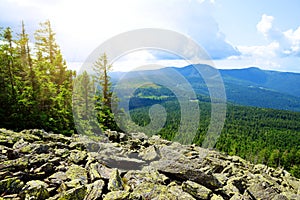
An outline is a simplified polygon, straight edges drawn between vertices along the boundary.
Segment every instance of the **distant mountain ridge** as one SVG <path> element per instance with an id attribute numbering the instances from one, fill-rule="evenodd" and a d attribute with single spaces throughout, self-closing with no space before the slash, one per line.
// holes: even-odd
<path id="1" fill-rule="evenodd" d="M 235 79 L 236 80 L 243 80 L 249 83 L 249 84 L 253 84 L 257 86 L 260 86 L 274 90 L 285 94 L 289 94 L 295 96 L 300 97 L 300 73 L 283 72 L 264 70 L 254 67 L 249 67 L 251 68 L 238 69 L 224 70 L 220 70 L 222 77 L 228 81 L 227 77 L 230 77 Z"/>
<path id="2" fill-rule="evenodd" d="M 295 111 L 300 111 L 300 73 L 283 72 L 264 70 L 254 67 L 239 69 L 220 69 L 219 72 L 222 77 L 226 89 L 227 101 L 243 105 L 261 107 Z M 183 68 L 169 67 L 155 70 L 124 72 L 111 72 L 112 80 L 116 83 L 124 74 L 129 79 L 133 79 L 139 76 L 150 76 L 154 77 L 163 73 L 171 77 L 175 75 L 174 73 L 180 73 L 185 79 L 189 81 L 196 93 L 199 94 L 208 96 L 209 95 L 207 87 L 203 79 L 193 65 L 189 65 Z M 195 66 L 198 67 L 209 68 L 212 66 L 199 64 Z"/>

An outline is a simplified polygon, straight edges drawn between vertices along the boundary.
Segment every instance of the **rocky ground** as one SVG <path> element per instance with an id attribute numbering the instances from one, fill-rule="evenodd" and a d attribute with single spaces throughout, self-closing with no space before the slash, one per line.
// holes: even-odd
<path id="1" fill-rule="evenodd" d="M 102 139 L 99 143 L 82 136 L 70 137 L 45 132 L 41 130 L 26 130 L 18 133 L 0 128 L 0 199 L 58 199 L 63 200 L 68 199 L 72 200 L 81 199 L 91 200 L 96 199 L 130 199 L 134 200 L 145 199 L 175 199 L 209 199 L 216 200 L 229 199 L 234 200 L 247 199 L 280 200 L 291 199 L 300 200 L 300 181 L 281 169 L 275 169 L 262 165 L 254 165 L 236 156 L 228 156 L 215 151 L 211 151 L 192 145 L 186 146 L 164 140 L 157 136 L 148 137 L 142 133 L 126 134 L 109 131 L 105 132 L 108 139 Z"/>

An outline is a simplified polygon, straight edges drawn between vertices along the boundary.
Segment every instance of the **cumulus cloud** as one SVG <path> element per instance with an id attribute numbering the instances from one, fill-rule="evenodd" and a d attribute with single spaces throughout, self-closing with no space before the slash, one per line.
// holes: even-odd
<path id="1" fill-rule="evenodd" d="M 291 29 L 283 31 L 274 25 L 275 17 L 263 14 L 260 21 L 257 23 L 256 28 L 258 32 L 262 34 L 265 39 L 267 44 L 263 45 L 242 45 L 244 46 L 238 45 L 237 47 L 241 54 L 240 56 L 235 56 L 229 57 L 230 61 L 235 61 L 236 63 L 242 61 L 244 65 L 257 66 L 261 68 L 286 71 L 299 71 L 299 67 L 298 65 L 300 58 L 300 26 L 295 30 Z"/>
<path id="2" fill-rule="evenodd" d="M 291 30 L 283 31 L 273 25 L 274 17 L 263 14 L 261 20 L 257 25 L 257 30 L 262 33 L 265 37 L 267 39 L 272 43 L 276 43 L 277 47 L 273 49 L 274 53 L 275 53 L 279 56 L 300 56 L 300 26 L 295 30 L 289 29 Z"/>
<path id="3" fill-rule="evenodd" d="M 274 17 L 273 16 L 269 16 L 265 14 L 263 14 L 260 23 L 259 21 L 256 27 L 259 32 L 263 33 L 265 37 L 268 37 L 268 35 L 271 29 L 272 29 Z"/>

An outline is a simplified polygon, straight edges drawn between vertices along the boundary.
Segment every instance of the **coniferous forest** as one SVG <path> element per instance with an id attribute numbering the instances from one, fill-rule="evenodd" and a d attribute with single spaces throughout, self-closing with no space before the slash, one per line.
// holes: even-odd
<path id="1" fill-rule="evenodd" d="M 72 111 L 72 80 L 75 75 L 75 72 L 68 70 L 58 45 L 55 40 L 55 34 L 51 27 L 50 20 L 40 24 L 40 28 L 34 34 L 35 41 L 33 47 L 25 28 L 24 22 L 19 33 L 13 33 L 10 28 L 1 28 L 0 37 L 0 96 L 0 117 L 1 119 L 0 126 L 11 129 L 18 130 L 33 128 L 37 128 L 44 129 L 48 131 L 60 132 L 66 134 L 71 134 L 74 130 Z"/>
<path id="2" fill-rule="evenodd" d="M 96 101 L 96 111 L 99 125 L 102 129 L 120 130 L 113 121 L 114 117 L 109 106 L 113 97 L 110 90 L 112 86 L 108 78 L 99 76 L 103 71 L 100 67 L 107 62 L 105 55 L 99 58 L 98 67 L 99 75 L 92 79 L 85 72 L 76 77 L 76 72 L 68 69 L 65 61 L 55 38 L 55 33 L 51 26 L 50 20 L 40 24 L 40 28 L 34 33 L 34 41 L 30 41 L 23 22 L 20 31 L 15 33 L 9 28 L 0 28 L 0 127 L 18 131 L 25 129 L 37 128 L 67 135 L 76 134 L 72 108 L 73 82 L 80 82 L 82 88 L 75 91 L 86 98 L 76 100 L 83 105 L 84 109 L 79 110 L 78 117 L 84 119 L 91 108 L 88 102 Z M 226 120 L 224 128 L 215 148 L 231 155 L 238 155 L 255 163 L 262 163 L 274 167 L 282 167 L 291 172 L 295 177 L 300 177 L 300 112 L 295 112 L 235 105 L 228 103 Z M 178 102 L 172 98 L 166 98 L 171 94 L 167 94 L 161 99 L 160 89 L 145 88 L 138 90 L 144 93 L 131 99 L 131 115 L 135 123 L 145 127 L 150 121 L 148 114 L 150 105 L 158 103 L 166 107 L 167 113 L 167 120 L 165 126 L 159 133 L 162 137 L 171 140 L 178 130 L 180 115 Z M 199 103 L 201 111 L 201 119 L 197 135 L 194 139 L 194 143 L 201 146 L 205 136 L 210 118 L 210 104 L 204 97 L 199 97 Z M 95 83 L 99 84 L 103 91 L 91 96 L 87 91 L 95 92 Z M 112 67 L 104 65 L 108 70 Z"/>

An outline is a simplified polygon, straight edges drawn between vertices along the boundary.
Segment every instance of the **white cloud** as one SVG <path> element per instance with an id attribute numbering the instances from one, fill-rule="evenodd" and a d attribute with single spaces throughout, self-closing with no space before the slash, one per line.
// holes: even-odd
<path id="1" fill-rule="evenodd" d="M 276 47 L 273 52 L 277 54 L 277 56 L 300 56 L 300 25 L 295 31 L 291 29 L 286 31 L 282 31 L 278 28 L 273 25 L 273 23 L 274 17 L 263 14 L 261 20 L 257 25 L 257 30 L 263 34 L 271 43 L 269 44 L 277 43 Z"/>
<path id="2" fill-rule="evenodd" d="M 285 37 L 290 43 L 290 48 L 286 50 L 285 54 L 293 54 L 297 56 L 300 56 L 300 25 L 294 32 L 292 29 L 288 30 L 283 33 Z"/>
<path id="3" fill-rule="evenodd" d="M 265 37 L 268 37 L 268 34 L 271 29 L 272 29 L 272 25 L 274 18 L 273 16 L 269 16 L 265 14 L 263 14 L 261 20 L 257 25 L 256 27 L 259 32 L 263 33 Z"/>
<path id="4" fill-rule="evenodd" d="M 238 45 L 237 47 L 241 54 L 240 56 L 232 56 L 223 61 L 225 67 L 231 65 L 232 67 L 243 66 L 256 66 L 261 68 L 270 70 L 291 71 L 299 71 L 300 49 L 300 26 L 295 30 L 290 29 L 286 31 L 281 31 L 278 27 L 274 26 L 275 17 L 263 14 L 260 21 L 258 22 L 256 27 L 257 31 L 261 33 L 266 39 L 267 44 L 263 45 L 252 45 L 244 46 Z"/>
<path id="5" fill-rule="evenodd" d="M 241 53 L 242 51 L 242 56 L 249 56 L 265 58 L 273 58 L 277 56 L 276 52 L 278 51 L 279 47 L 279 43 L 277 42 L 273 42 L 268 45 L 264 46 L 263 45 L 251 46 L 238 46 L 238 50 L 239 49 Z"/>

